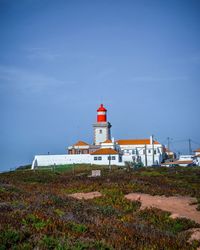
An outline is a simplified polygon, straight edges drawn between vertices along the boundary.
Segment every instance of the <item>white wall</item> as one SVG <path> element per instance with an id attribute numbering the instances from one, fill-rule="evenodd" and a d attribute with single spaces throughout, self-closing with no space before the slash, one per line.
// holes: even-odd
<path id="1" fill-rule="evenodd" d="M 32 169 L 37 166 L 47 166 L 57 164 L 55 165 L 70 164 L 76 163 L 79 164 L 83 163 L 87 164 L 91 164 L 91 155 L 89 154 L 77 154 L 72 155 L 36 155 L 32 163 Z"/>
<path id="2" fill-rule="evenodd" d="M 119 159 L 119 155 L 91 155 L 92 159 L 92 163 L 94 164 L 101 165 L 109 165 L 109 163 L 112 165 L 124 165 L 124 162 L 120 162 Z M 111 157 L 110 163 L 108 157 Z M 114 157 L 116 159 L 111 159 Z M 96 157 L 96 161 L 95 159 Z"/>
<path id="3" fill-rule="evenodd" d="M 100 145 L 101 142 L 103 142 L 108 139 L 107 136 L 108 138 L 107 132 L 108 134 L 107 129 L 109 128 L 105 127 L 96 127 L 95 130 L 95 143 L 96 145 Z M 101 130 L 101 134 L 100 132 Z"/>
<path id="4" fill-rule="evenodd" d="M 198 156 L 197 159 L 196 163 L 199 167 L 200 165 L 200 156 Z"/>
<path id="5" fill-rule="evenodd" d="M 148 154 L 150 155 L 147 155 L 147 166 L 158 165 L 160 165 L 162 161 L 162 155 L 160 154 L 154 154 L 154 162 L 153 161 L 153 156 L 152 154 Z M 141 160 L 144 166 L 145 166 L 146 162 L 145 164 L 145 155 L 141 155 Z"/>
<path id="6" fill-rule="evenodd" d="M 179 158 L 179 160 L 183 161 L 186 160 L 184 161 L 193 160 L 193 155 L 180 155 Z"/>
<path id="7" fill-rule="evenodd" d="M 66 154 L 64 155 L 36 155 L 33 161 L 32 165 L 32 169 L 36 166 L 47 166 L 57 164 L 55 165 L 70 164 L 85 164 L 109 165 L 108 155 L 101 155 L 79 154 L 69 154 L 71 155 Z M 145 167 L 145 155 L 143 151 L 145 147 L 143 146 L 145 145 L 116 145 L 122 150 L 129 150 L 131 151 L 127 153 L 122 156 L 122 162 L 119 161 L 119 155 L 110 155 L 112 156 L 110 157 L 115 156 L 116 160 L 111 160 L 111 165 L 116 165 L 123 166 L 125 165 L 125 161 L 133 161 L 133 157 L 137 158 L 138 155 L 141 159 L 141 161 Z M 159 144 L 157 145 L 154 144 L 154 149 L 156 150 L 156 154 L 154 154 L 154 164 L 160 164 L 162 160 L 162 145 Z M 152 146 L 153 145 L 147 145 L 147 166 L 149 166 L 153 165 Z M 131 150 L 137 149 L 137 154 L 133 154 Z M 94 157 L 102 157 L 102 159 L 100 160 L 94 160 Z M 148 151 L 150 148 L 151 152 L 149 153 Z"/>
<path id="8" fill-rule="evenodd" d="M 110 148 L 115 149 L 115 147 L 114 143 L 101 143 L 101 148 Z"/>
<path id="9" fill-rule="evenodd" d="M 153 161 L 152 153 L 151 155 L 147 155 L 147 166 L 157 165 L 161 163 L 162 159 L 161 155 L 160 154 L 158 155 L 154 155 L 154 164 Z M 136 160 L 137 158 L 137 156 L 135 155 L 123 155 L 122 160 L 123 158 L 123 162 L 127 161 L 131 162 L 135 161 L 132 159 L 135 157 Z M 145 155 L 137 155 L 139 156 L 141 161 L 143 165 L 144 167 L 146 163 L 145 162 Z M 137 163 L 137 160 L 136 161 Z"/>
<path id="10" fill-rule="evenodd" d="M 98 155 L 82 154 L 78 154 L 72 155 L 74 154 L 71 154 L 67 155 L 36 155 L 32 163 L 32 169 L 33 169 L 38 166 L 48 166 L 56 164 L 56 165 L 73 164 L 92 164 L 103 165 L 107 165 L 109 164 L 108 155 Z M 123 164 L 125 163 L 119 162 L 119 155 L 110 155 L 112 156 L 110 157 L 115 156 L 115 160 L 111 160 L 110 164 L 113 165 L 125 165 Z M 102 159 L 100 160 L 94 160 L 94 157 L 102 157 Z"/>
<path id="11" fill-rule="evenodd" d="M 141 161 L 145 167 L 145 156 L 144 152 L 145 148 L 145 145 L 118 145 L 118 146 L 123 152 L 123 161 L 133 161 L 133 157 L 137 158 L 138 155 L 141 159 Z M 154 148 L 151 144 L 147 145 L 146 146 L 147 165 L 148 166 L 150 166 L 156 164 L 160 164 L 163 158 L 163 148 L 161 144 L 154 144 Z M 153 148 L 156 152 L 156 154 L 154 154 L 154 164 L 153 161 Z M 133 151 L 134 150 L 138 153 L 133 153 Z"/>

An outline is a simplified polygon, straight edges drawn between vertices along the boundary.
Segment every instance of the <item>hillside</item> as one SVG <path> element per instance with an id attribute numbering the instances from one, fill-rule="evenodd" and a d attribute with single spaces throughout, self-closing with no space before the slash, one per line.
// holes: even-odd
<path id="1" fill-rule="evenodd" d="M 194 228 L 199 228 L 200 211 L 200 168 L 142 168 L 134 171 L 114 168 L 110 171 L 102 167 L 102 177 L 91 177 L 91 166 L 78 166 L 74 168 L 66 166 L 54 169 L 54 171 L 46 170 L 21 170 L 13 172 L 0 174 L 0 249 L 101 249 L 197 249 L 200 245 L 200 241 L 190 239 Z M 190 205 L 196 212 L 197 216 L 192 221 L 188 218 L 182 218 L 179 214 L 174 217 L 169 212 L 159 208 L 144 206 L 143 201 L 143 194 L 162 196 L 162 200 L 168 197 L 185 198 L 193 199 Z M 90 193 L 101 194 L 93 199 L 78 199 L 70 195 L 77 193 Z M 137 199 L 130 200 L 124 195 L 138 194 Z M 162 206 L 165 201 L 161 200 Z"/>

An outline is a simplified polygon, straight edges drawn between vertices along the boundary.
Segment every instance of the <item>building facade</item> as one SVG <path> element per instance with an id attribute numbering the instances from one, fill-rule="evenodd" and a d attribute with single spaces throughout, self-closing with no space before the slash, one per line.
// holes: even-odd
<path id="1" fill-rule="evenodd" d="M 164 149 L 163 145 L 153 139 L 153 135 L 148 139 L 136 139 L 120 140 L 116 141 L 116 146 L 123 156 L 123 161 L 127 161 L 137 163 L 142 163 L 143 166 L 147 166 L 158 165 L 163 161 L 164 155 Z"/>
<path id="2" fill-rule="evenodd" d="M 64 164 L 83 164 L 81 163 L 100 165 L 114 165 L 125 166 L 127 161 L 135 164 L 139 163 L 145 166 L 160 165 L 164 158 L 164 146 L 159 142 L 154 140 L 152 135 L 149 139 L 132 139 L 114 140 L 114 138 L 111 139 L 111 124 L 107 120 L 107 111 L 105 107 L 101 104 L 97 111 L 97 119 L 93 126 L 94 135 L 92 144 L 87 143 L 83 141 L 79 141 L 71 146 L 68 147 L 68 153 L 64 155 L 35 155 L 32 165 L 32 169 L 39 166 L 57 165 Z"/>
<path id="3" fill-rule="evenodd" d="M 194 157 L 193 155 L 194 163 L 198 166 L 200 166 L 200 148 L 199 148 L 194 151 L 195 153 Z"/>

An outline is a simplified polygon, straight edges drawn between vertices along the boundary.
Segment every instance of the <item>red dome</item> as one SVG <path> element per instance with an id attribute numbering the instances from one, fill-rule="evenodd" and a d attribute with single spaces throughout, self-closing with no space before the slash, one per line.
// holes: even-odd
<path id="1" fill-rule="evenodd" d="M 98 112 L 102 111 L 106 112 L 107 111 L 105 107 L 104 107 L 102 103 L 97 111 Z"/>

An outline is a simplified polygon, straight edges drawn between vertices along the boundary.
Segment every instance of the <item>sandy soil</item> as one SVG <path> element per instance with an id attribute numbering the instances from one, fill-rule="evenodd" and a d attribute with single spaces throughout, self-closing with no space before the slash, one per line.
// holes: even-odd
<path id="1" fill-rule="evenodd" d="M 200 228 L 195 228 L 188 230 L 188 231 L 192 233 L 190 238 L 189 241 L 190 242 L 192 242 L 194 240 L 200 241 Z M 200 249 L 199 247 L 198 249 Z"/>
<path id="2" fill-rule="evenodd" d="M 81 200 L 82 199 L 89 200 L 87 199 L 92 199 L 97 197 L 101 197 L 102 195 L 101 193 L 96 191 L 96 192 L 81 193 L 75 193 L 68 196 Z"/>
<path id="3" fill-rule="evenodd" d="M 131 193 L 125 196 L 125 197 L 130 200 L 139 200 L 141 203 L 141 209 L 152 207 L 155 207 L 162 210 L 168 211 L 172 213 L 171 217 L 173 218 L 180 217 L 184 217 L 193 220 L 198 223 L 200 223 L 200 212 L 196 210 L 197 205 L 189 205 L 196 202 L 196 198 L 187 197 L 179 196 L 168 197 L 162 196 L 152 196 L 148 194 L 138 193 Z"/>

